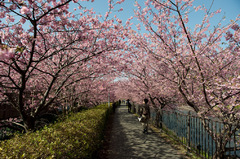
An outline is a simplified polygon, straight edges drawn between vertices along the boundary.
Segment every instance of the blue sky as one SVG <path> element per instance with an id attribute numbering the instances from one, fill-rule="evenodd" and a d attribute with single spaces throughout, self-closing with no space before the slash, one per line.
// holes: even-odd
<path id="1" fill-rule="evenodd" d="M 217 23 L 224 15 L 226 20 L 224 22 L 225 24 L 230 22 L 230 20 L 234 20 L 240 13 L 240 0 L 214 0 L 214 2 L 211 10 L 214 11 L 218 9 L 220 9 L 223 11 L 219 15 L 215 17 L 211 23 L 213 25 L 217 24 Z M 135 0 L 125 0 L 125 2 L 120 5 L 118 5 L 117 9 L 122 8 L 120 7 L 124 8 L 122 12 L 115 12 L 112 14 L 116 14 L 120 19 L 122 19 L 124 23 L 130 16 L 134 16 L 134 12 L 132 11 L 136 8 L 134 6 Z M 80 2 L 86 7 L 89 8 L 93 8 L 96 13 L 99 13 L 105 15 L 105 13 L 108 9 L 108 5 L 107 0 L 94 0 L 96 1 L 92 3 L 88 2 L 84 3 Z M 191 24 L 190 28 L 196 25 L 194 24 L 201 23 L 202 19 L 202 15 L 200 14 L 196 14 L 196 13 L 189 17 L 190 26 Z M 198 6 L 199 4 L 203 4 L 208 8 L 209 8 L 212 2 L 212 0 L 195 0 L 194 5 Z M 138 0 L 139 4 L 143 4 L 145 0 Z M 139 23 L 136 21 L 134 21 L 135 24 Z"/>

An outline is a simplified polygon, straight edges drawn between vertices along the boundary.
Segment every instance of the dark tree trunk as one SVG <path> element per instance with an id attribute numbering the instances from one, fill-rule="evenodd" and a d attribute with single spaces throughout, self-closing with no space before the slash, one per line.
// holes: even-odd
<path id="1" fill-rule="evenodd" d="M 216 149 L 216 153 L 215 151 L 214 158 L 217 159 L 225 159 L 226 148 L 225 150 L 226 144 L 228 142 L 223 142 L 222 139 L 218 139 L 220 140 L 215 141 Z"/>
<path id="2" fill-rule="evenodd" d="M 29 115 L 25 115 L 23 118 L 24 125 L 27 131 L 29 131 L 30 129 L 30 131 L 35 129 L 35 123 L 36 119 L 33 117 Z"/>
<path id="3" fill-rule="evenodd" d="M 161 108 L 157 108 L 159 109 L 156 109 L 156 113 L 155 124 L 156 126 L 162 129 L 163 121 L 162 122 L 163 118 L 163 113 Z"/>

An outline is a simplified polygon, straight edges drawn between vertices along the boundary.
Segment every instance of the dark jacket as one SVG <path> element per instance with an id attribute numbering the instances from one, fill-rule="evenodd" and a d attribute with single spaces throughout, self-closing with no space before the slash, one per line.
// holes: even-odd
<path id="1" fill-rule="evenodd" d="M 150 108 L 148 104 L 144 104 L 141 109 L 140 114 L 142 117 L 144 115 L 146 118 L 147 119 L 151 118 L 150 117 Z"/>

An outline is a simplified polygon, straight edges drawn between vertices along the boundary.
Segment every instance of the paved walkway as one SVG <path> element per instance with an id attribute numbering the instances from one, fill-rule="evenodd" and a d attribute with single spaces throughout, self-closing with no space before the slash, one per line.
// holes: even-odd
<path id="1" fill-rule="evenodd" d="M 142 126 L 135 115 L 131 114 L 127 112 L 127 106 L 120 106 L 116 111 L 114 115 L 111 119 L 112 121 L 108 127 L 106 134 L 106 140 L 107 144 L 105 143 L 103 150 L 99 156 L 100 159 L 184 159 L 185 157 L 180 151 L 175 149 L 170 145 L 166 141 L 160 137 L 158 133 L 153 131 L 150 129 L 148 134 L 142 134 Z"/>

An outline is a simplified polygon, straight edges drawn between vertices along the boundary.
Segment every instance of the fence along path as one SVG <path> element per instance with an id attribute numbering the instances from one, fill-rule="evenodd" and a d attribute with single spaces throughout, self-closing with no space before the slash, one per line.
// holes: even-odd
<path id="1" fill-rule="evenodd" d="M 106 135 L 109 135 L 105 137 L 107 140 L 103 149 L 98 156 L 99 159 L 157 159 L 184 159 L 188 157 L 183 154 L 178 150 L 174 149 L 172 146 L 165 142 L 165 140 L 160 137 L 158 133 L 151 130 L 149 130 L 149 134 L 142 134 L 142 124 L 138 121 L 137 117 L 132 114 L 128 113 L 127 107 L 125 105 L 121 105 L 121 106 L 117 108 L 110 124 L 111 124 L 110 129 L 107 130 Z"/>
<path id="2" fill-rule="evenodd" d="M 215 144 L 212 138 L 208 133 L 201 122 L 202 119 L 201 119 L 195 115 L 189 112 L 185 112 L 167 111 L 163 111 L 163 122 L 165 126 L 173 132 L 175 133 L 175 134 L 181 142 L 190 148 L 196 153 L 205 158 L 213 158 L 213 157 L 215 150 Z M 238 150 L 240 147 L 237 143 L 237 139 L 238 135 L 240 132 L 238 131 L 232 136 L 232 140 L 230 140 L 226 146 L 226 148 L 232 148 L 232 151 L 227 151 L 225 155 L 229 155 L 229 157 L 234 158 L 240 158 L 240 151 Z M 220 132 L 223 126 L 223 123 L 219 121 L 212 119 L 205 120 L 205 121 L 208 125 L 210 129 L 216 133 Z M 155 116 L 155 113 L 152 113 L 152 117 L 154 120 Z"/>

